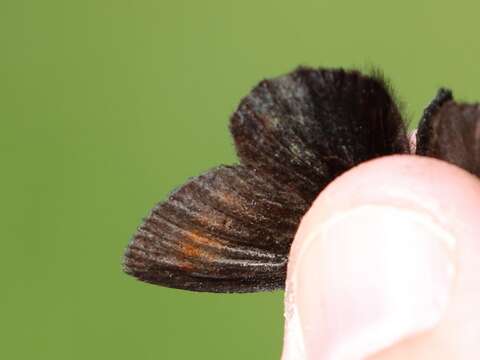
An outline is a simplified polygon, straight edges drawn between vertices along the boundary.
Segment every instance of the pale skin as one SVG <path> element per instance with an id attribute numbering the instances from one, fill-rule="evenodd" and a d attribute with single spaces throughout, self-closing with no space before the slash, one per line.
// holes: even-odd
<path id="1" fill-rule="evenodd" d="M 480 353 L 480 317 L 478 309 L 480 299 L 480 180 L 462 169 L 435 159 L 415 156 L 390 156 L 364 163 L 342 175 L 329 185 L 319 196 L 303 219 L 293 243 L 288 267 L 286 301 L 286 321 L 283 360 L 401 360 L 417 360 L 476 359 Z"/>

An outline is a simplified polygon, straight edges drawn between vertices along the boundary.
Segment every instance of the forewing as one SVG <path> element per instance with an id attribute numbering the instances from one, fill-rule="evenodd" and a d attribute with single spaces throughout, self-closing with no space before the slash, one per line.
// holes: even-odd
<path id="1" fill-rule="evenodd" d="M 265 176 L 275 178 L 310 203 L 323 188 L 337 176 L 361 162 L 377 157 L 397 153 L 405 153 L 409 152 L 404 122 L 399 110 L 382 79 L 377 76 L 365 76 L 356 71 L 300 68 L 290 74 L 261 82 L 240 104 L 236 112 L 232 115 L 230 127 L 241 163 L 257 168 Z"/>
<path id="2" fill-rule="evenodd" d="M 290 193 L 274 182 L 266 180 L 255 171 L 244 166 L 222 166 L 191 180 L 170 196 L 168 200 L 156 206 L 137 231 L 127 249 L 124 260 L 125 271 L 143 281 L 180 289 L 214 292 L 249 292 L 282 288 L 284 285 L 288 252 L 300 219 L 309 205 L 295 193 Z"/>
<path id="3" fill-rule="evenodd" d="M 417 154 L 429 156 L 449 162 L 463 168 L 480 177 L 480 104 L 472 104 L 458 103 L 452 100 L 451 95 L 440 102 L 437 101 L 441 92 L 446 90 L 440 90 L 439 95 L 433 100 L 432 104 L 438 103 L 438 105 L 434 106 L 434 111 L 427 112 L 421 120 L 417 133 Z M 426 110 L 433 106 L 431 105 Z"/>

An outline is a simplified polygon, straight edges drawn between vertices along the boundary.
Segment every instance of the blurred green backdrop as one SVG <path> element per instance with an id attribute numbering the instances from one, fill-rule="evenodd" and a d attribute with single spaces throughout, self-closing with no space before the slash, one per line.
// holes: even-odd
<path id="1" fill-rule="evenodd" d="M 121 273 L 120 260 L 130 236 L 150 207 L 186 179 L 220 163 L 236 161 L 227 128 L 228 117 L 242 96 L 261 79 L 287 72 L 299 64 L 319 66 L 369 67 L 378 64 L 390 79 L 407 106 L 407 112 L 414 121 L 440 85 L 452 86 L 458 99 L 480 100 L 478 19 L 479 3 L 472 1 L 285 1 L 85 0 L 1 0 L 0 5 L 0 158 L 1 162 L 0 205 L 1 246 L 0 257 L 0 359 L 279 359 L 283 324 L 282 292 L 245 295 L 198 294 L 144 285 Z"/>

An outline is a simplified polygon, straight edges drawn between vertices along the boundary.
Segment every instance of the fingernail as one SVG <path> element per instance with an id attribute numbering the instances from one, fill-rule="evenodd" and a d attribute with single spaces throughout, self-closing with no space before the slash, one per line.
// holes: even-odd
<path id="1" fill-rule="evenodd" d="M 406 209 L 377 205 L 365 205 L 333 216 L 304 233 L 308 234 L 307 238 L 294 240 L 300 242 L 293 269 L 289 268 L 286 298 L 286 313 L 287 321 L 283 359 L 350 360 L 364 359 L 406 338 L 433 328 L 440 322 L 448 303 L 455 271 L 453 258 L 455 243 L 454 237 L 440 226 L 428 215 Z"/>

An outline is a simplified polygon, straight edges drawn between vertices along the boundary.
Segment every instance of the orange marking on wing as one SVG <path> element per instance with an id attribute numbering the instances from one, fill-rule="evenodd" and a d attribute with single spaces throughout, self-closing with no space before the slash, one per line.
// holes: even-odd
<path id="1" fill-rule="evenodd" d="M 191 242 L 208 246 L 218 249 L 222 248 L 222 244 L 219 240 L 212 237 L 207 237 L 200 234 L 192 231 L 193 232 L 189 232 L 189 237 L 191 241 Z"/>
<path id="2" fill-rule="evenodd" d="M 218 255 L 212 252 L 207 250 L 204 246 L 213 247 L 217 249 L 221 249 L 221 244 L 219 241 L 209 237 L 205 237 L 198 234 L 194 232 L 188 232 L 188 241 L 184 241 L 181 246 L 181 250 L 183 254 L 186 259 L 205 259 L 208 261 L 213 261 L 218 258 Z"/>
<path id="3" fill-rule="evenodd" d="M 180 263 L 179 262 L 178 267 L 181 269 L 185 271 L 189 271 L 189 272 L 194 270 L 194 269 L 193 265 L 189 262 L 184 261 Z"/>

